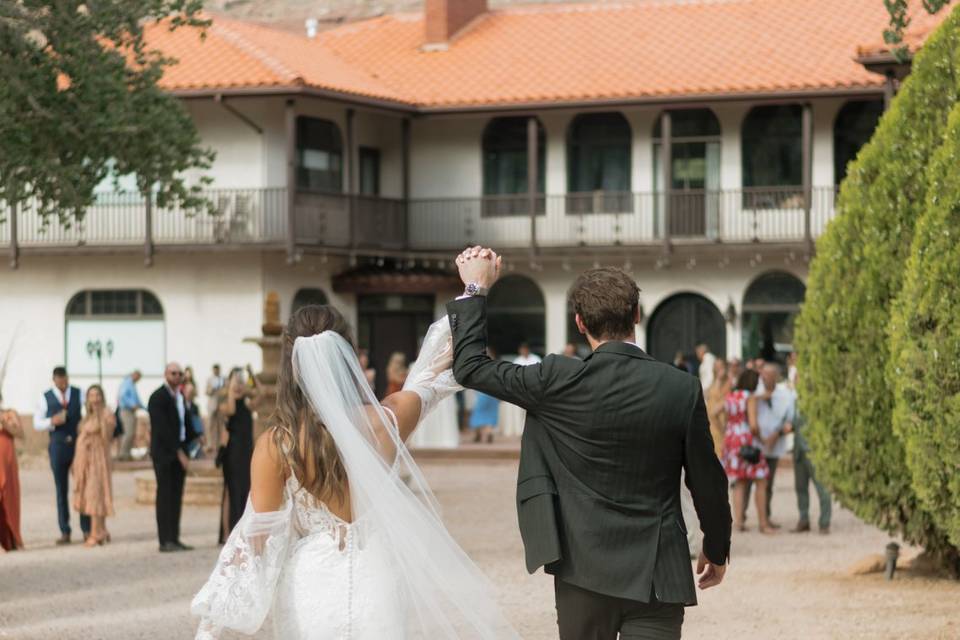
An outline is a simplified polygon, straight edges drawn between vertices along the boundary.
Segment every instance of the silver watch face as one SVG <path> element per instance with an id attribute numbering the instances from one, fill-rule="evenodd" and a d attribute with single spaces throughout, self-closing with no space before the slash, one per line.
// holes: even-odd
<path id="1" fill-rule="evenodd" d="M 480 290 L 479 284 L 474 283 L 470 283 L 466 285 L 465 293 L 472 296 L 478 294 Z"/>

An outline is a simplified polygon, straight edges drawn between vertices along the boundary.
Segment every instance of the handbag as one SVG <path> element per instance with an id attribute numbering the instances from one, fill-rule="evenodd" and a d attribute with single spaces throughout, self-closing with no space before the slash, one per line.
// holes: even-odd
<path id="1" fill-rule="evenodd" d="M 760 448 L 752 445 L 742 445 L 738 452 L 739 457 L 747 463 L 754 465 L 758 464 L 761 460 L 762 452 Z"/>

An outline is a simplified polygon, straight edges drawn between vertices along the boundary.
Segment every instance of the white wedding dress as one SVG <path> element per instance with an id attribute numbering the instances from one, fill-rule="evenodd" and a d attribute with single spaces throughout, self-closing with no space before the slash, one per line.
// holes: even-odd
<path id="1" fill-rule="evenodd" d="M 376 401 L 349 343 L 330 331 L 311 338 L 298 338 L 293 349 L 294 367 L 301 388 L 334 440 L 348 477 L 354 522 L 344 522 L 290 477 L 285 484 L 283 506 L 275 512 L 255 513 L 250 502 L 221 552 L 211 576 L 192 601 L 192 612 L 201 618 L 196 638 L 202 640 L 217 638 L 224 627 L 253 635 L 270 613 L 276 640 L 407 640 L 519 638 L 496 606 L 492 587 L 442 526 L 431 491 L 398 435 L 395 417 Z M 450 351 L 449 326 L 445 318 L 432 326 L 404 388 L 421 395 L 421 417 L 457 387 L 449 370 Z"/>

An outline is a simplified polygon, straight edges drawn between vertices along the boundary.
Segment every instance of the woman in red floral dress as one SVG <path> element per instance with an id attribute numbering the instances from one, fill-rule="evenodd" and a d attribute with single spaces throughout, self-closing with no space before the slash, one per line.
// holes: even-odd
<path id="1" fill-rule="evenodd" d="M 769 468 L 762 454 L 758 453 L 759 459 L 755 462 L 748 462 L 741 454 L 742 447 L 755 447 L 759 449 L 761 445 L 757 420 L 757 398 L 755 393 L 759 380 L 759 376 L 756 370 L 746 370 L 740 376 L 733 390 L 727 395 L 726 402 L 727 422 L 724 441 L 724 468 L 730 481 L 735 483 L 734 492 L 734 515 L 736 527 L 741 531 L 747 530 L 744 524 L 746 494 L 749 482 L 754 482 L 756 503 L 761 533 L 774 533 L 767 519 L 767 498 L 766 485 L 769 474 Z"/>

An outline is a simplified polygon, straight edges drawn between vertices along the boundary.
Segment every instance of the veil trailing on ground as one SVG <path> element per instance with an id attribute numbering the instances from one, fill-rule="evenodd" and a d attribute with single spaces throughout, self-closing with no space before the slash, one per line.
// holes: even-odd
<path id="1" fill-rule="evenodd" d="M 492 586 L 447 532 L 430 488 L 401 439 L 392 415 L 377 402 L 351 345 L 337 333 L 328 331 L 314 336 L 296 338 L 292 355 L 294 377 L 317 417 L 333 438 L 347 475 L 353 519 L 350 529 L 356 546 L 375 545 L 388 559 L 383 567 L 385 584 L 399 584 L 400 598 L 405 604 L 406 626 L 390 636 L 412 640 L 494 640 L 519 638 L 497 607 Z M 192 601 L 192 612 L 201 618 L 196 638 L 206 640 L 218 637 L 223 627 L 251 634 L 257 632 L 271 608 L 284 564 L 295 542 L 292 526 L 292 498 L 288 495 L 280 511 L 257 513 L 249 500 L 243 517 L 231 533 L 209 579 Z M 458 388 L 450 370 L 452 348 L 447 318 L 432 324 L 404 388 L 421 397 L 421 418 L 443 398 Z"/>
<path id="2" fill-rule="evenodd" d="M 493 588 L 443 526 L 434 497 L 418 466 L 401 440 L 392 418 L 388 416 L 369 386 L 351 345 L 336 332 L 328 331 L 315 336 L 297 339 L 293 351 L 293 369 L 297 380 L 317 416 L 333 437 L 348 478 L 354 520 L 359 528 L 361 546 L 366 531 L 384 541 L 408 600 L 408 636 L 416 638 L 447 638 L 478 639 L 518 637 L 507 622 L 495 602 Z M 452 376 L 449 371 L 431 371 L 431 362 L 439 359 L 436 350 L 449 349 L 449 327 L 445 318 L 431 327 L 411 376 L 414 389 L 423 400 L 421 415 L 428 413 L 444 383 L 440 376 Z"/>

